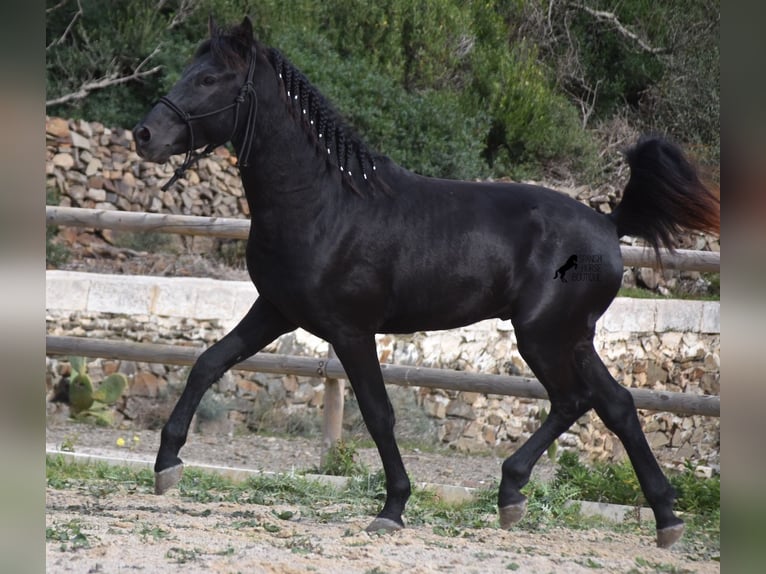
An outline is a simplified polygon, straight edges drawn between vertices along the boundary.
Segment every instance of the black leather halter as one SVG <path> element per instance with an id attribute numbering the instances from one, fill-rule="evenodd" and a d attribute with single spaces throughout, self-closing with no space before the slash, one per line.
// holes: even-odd
<path id="1" fill-rule="evenodd" d="M 200 159 L 209 155 L 215 148 L 232 139 L 236 131 L 239 120 L 240 105 L 249 98 L 248 113 L 243 137 L 238 156 L 238 167 L 247 167 L 254 134 L 258 103 L 253 81 L 256 59 L 256 48 L 252 47 L 246 79 L 233 103 L 212 111 L 194 115 L 188 114 L 166 96 L 160 98 L 158 103 L 164 104 L 180 117 L 187 127 L 189 136 L 189 146 L 183 164 L 176 169 L 171 179 L 160 188 L 165 191 L 169 188 L 192 166 Z M 201 152 L 195 152 L 194 135 L 192 121 L 202 119 L 228 111 L 234 108 L 234 120 L 231 134 L 224 142 L 208 144 Z"/>

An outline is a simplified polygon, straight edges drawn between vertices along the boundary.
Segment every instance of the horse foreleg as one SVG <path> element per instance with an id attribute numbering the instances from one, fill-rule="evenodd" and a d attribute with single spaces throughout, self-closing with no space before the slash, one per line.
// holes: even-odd
<path id="1" fill-rule="evenodd" d="M 222 339 L 203 352 L 193 365 L 183 392 L 162 431 L 161 442 L 154 467 L 155 473 L 155 493 L 162 494 L 180 481 L 184 465 L 178 455 L 181 447 L 185 444 L 192 418 L 205 392 L 231 367 L 254 354 L 282 334 L 295 329 L 282 315 L 268 303 L 259 298 L 236 327 Z"/>
<path id="2" fill-rule="evenodd" d="M 366 530 L 369 532 L 398 530 L 404 527 L 402 515 L 406 503 L 411 493 L 411 486 L 394 435 L 395 415 L 386 391 L 378 360 L 374 337 L 370 336 L 362 336 L 355 338 L 346 338 L 331 341 L 339 359 L 343 365 L 356 397 L 366 426 L 377 447 L 382 463 L 386 479 L 386 500 L 383 508 Z"/>

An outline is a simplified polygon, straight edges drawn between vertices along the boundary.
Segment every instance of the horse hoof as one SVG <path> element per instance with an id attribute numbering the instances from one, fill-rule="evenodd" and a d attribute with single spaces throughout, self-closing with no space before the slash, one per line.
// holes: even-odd
<path id="1" fill-rule="evenodd" d="M 174 486 L 180 481 L 183 473 L 183 464 L 179 464 L 155 473 L 155 494 L 161 495 Z"/>
<path id="2" fill-rule="evenodd" d="M 500 508 L 499 509 L 499 519 L 501 528 L 506 529 L 510 529 L 513 525 L 517 523 L 522 519 L 526 512 L 527 501 L 523 499 L 523 501 Z"/>
<path id="3" fill-rule="evenodd" d="M 682 523 L 676 525 L 657 530 L 657 546 L 660 548 L 670 548 L 674 543 L 680 539 L 684 531 L 684 524 Z"/>
<path id="4" fill-rule="evenodd" d="M 402 525 L 391 519 L 378 517 L 373 520 L 365 530 L 369 533 L 382 533 L 386 534 L 398 531 L 404 528 Z"/>

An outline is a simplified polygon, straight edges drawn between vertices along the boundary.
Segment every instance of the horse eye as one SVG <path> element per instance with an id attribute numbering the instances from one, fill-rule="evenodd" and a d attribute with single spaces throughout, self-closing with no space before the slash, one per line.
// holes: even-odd
<path id="1" fill-rule="evenodd" d="M 216 79 L 215 76 L 210 75 L 206 76 L 202 79 L 202 84 L 206 86 L 211 86 L 216 83 Z"/>

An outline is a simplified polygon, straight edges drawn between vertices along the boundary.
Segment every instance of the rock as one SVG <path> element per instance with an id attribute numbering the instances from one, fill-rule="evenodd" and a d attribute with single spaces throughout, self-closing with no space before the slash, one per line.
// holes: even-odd
<path id="1" fill-rule="evenodd" d="M 470 420 L 474 420 L 476 417 L 472 407 L 461 400 L 451 400 L 446 409 L 446 415 L 449 417 L 455 417 Z"/>
<path id="2" fill-rule="evenodd" d="M 85 171 L 85 175 L 90 176 L 94 175 L 100 171 L 102 167 L 101 161 L 97 159 L 93 159 L 88 162 Z"/>
<path id="3" fill-rule="evenodd" d="M 75 131 L 71 131 L 70 134 L 72 145 L 78 148 L 87 150 L 91 150 L 91 144 L 89 139 L 81 135 Z"/>
<path id="4" fill-rule="evenodd" d="M 106 201 L 106 196 L 107 194 L 105 190 L 101 189 L 93 188 L 89 188 L 86 193 L 86 197 L 96 202 L 102 202 Z"/>
<path id="5" fill-rule="evenodd" d="M 55 117 L 46 119 L 46 133 L 54 137 L 62 139 L 68 139 L 70 135 L 68 121 L 62 118 Z"/>
<path id="6" fill-rule="evenodd" d="M 140 371 L 135 374 L 129 387 L 131 396 L 136 397 L 142 397 L 157 398 L 165 389 L 167 382 L 150 372 Z"/>
<path id="7" fill-rule="evenodd" d="M 74 167 L 75 161 L 71 154 L 65 153 L 58 153 L 53 156 L 51 161 L 55 167 L 64 168 L 62 169 L 68 170 Z"/>

